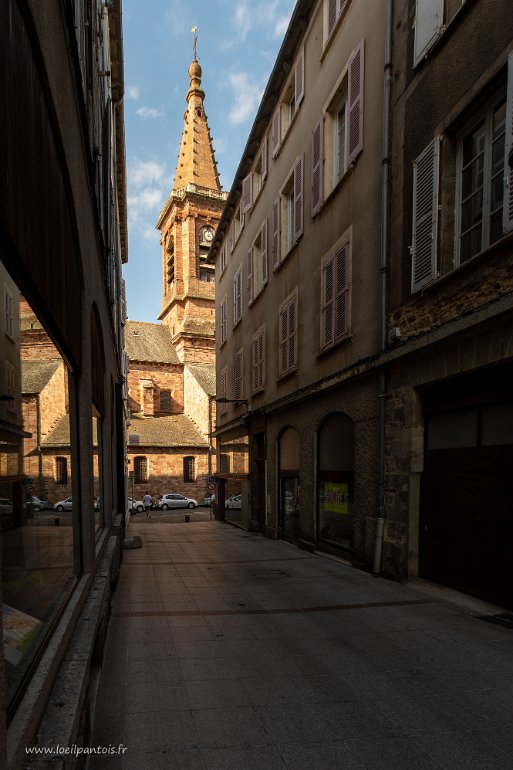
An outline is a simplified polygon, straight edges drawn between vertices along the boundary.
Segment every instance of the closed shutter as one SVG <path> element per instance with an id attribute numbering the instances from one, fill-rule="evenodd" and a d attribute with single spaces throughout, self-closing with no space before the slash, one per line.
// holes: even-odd
<path id="1" fill-rule="evenodd" d="M 324 118 L 321 117 L 314 129 L 312 133 L 312 216 L 315 216 L 319 210 L 323 202 L 323 146 Z"/>
<path id="2" fill-rule="evenodd" d="M 414 51 L 414 65 L 416 66 L 436 40 L 441 32 L 443 25 L 444 0 L 416 0 L 415 34 Z"/>
<path id="3" fill-rule="evenodd" d="M 262 389 L 264 385 L 264 329 L 262 329 L 253 337 L 253 392 L 256 392 Z"/>
<path id="4" fill-rule="evenodd" d="M 503 208 L 503 228 L 505 233 L 513 230 L 513 52 L 508 57 L 508 76 L 507 95 L 506 118 L 505 159 L 504 172 L 505 184 L 505 188 Z"/>
<path id="5" fill-rule="evenodd" d="M 239 234 L 241 233 L 244 227 L 245 221 L 245 215 L 243 211 L 242 210 L 242 199 L 239 208 Z"/>
<path id="6" fill-rule="evenodd" d="M 322 268 L 321 291 L 321 349 L 331 346 L 334 341 L 334 288 L 335 284 L 334 277 L 334 268 L 335 262 L 333 254 L 324 261 Z"/>
<path id="7" fill-rule="evenodd" d="M 233 305 L 234 325 L 240 321 L 242 313 L 241 299 L 242 289 L 242 274 L 240 268 L 234 278 L 233 287 Z"/>
<path id="8" fill-rule="evenodd" d="M 233 251 L 235 240 L 235 221 L 236 220 L 232 219 L 229 230 L 229 242 L 230 252 L 234 252 Z"/>
<path id="9" fill-rule="evenodd" d="M 221 249 L 220 256 L 220 264 L 221 274 L 226 268 L 226 243 L 224 243 Z"/>
<path id="10" fill-rule="evenodd" d="M 267 283 L 268 279 L 268 222 L 266 217 L 261 227 L 260 234 L 260 267 L 262 288 Z"/>
<path id="11" fill-rule="evenodd" d="M 279 103 L 273 115 L 271 127 L 271 135 L 272 157 L 275 158 L 278 152 L 280 146 L 281 136 L 281 104 Z"/>
<path id="12" fill-rule="evenodd" d="M 294 240 L 297 241 L 303 232 L 303 163 L 304 157 L 302 153 L 296 160 L 294 168 Z"/>
<path id="13" fill-rule="evenodd" d="M 418 157 L 414 162 L 413 175 L 413 229 L 412 252 L 412 293 L 417 291 L 432 280 L 436 276 L 437 239 L 438 189 L 439 140 L 437 137 Z"/>
<path id="14" fill-rule="evenodd" d="M 273 264 L 273 269 L 277 270 L 280 264 L 280 200 L 279 198 L 273 203 L 272 212 L 272 217 L 271 221 L 272 225 L 272 240 L 271 253 Z"/>
<path id="15" fill-rule="evenodd" d="M 227 397 L 227 392 L 228 372 L 226 367 L 221 371 L 220 380 L 220 397 L 225 398 Z M 220 404 L 219 406 L 221 414 L 225 414 L 227 410 L 227 404 Z"/>
<path id="16" fill-rule="evenodd" d="M 296 313 L 296 297 L 294 297 L 289 304 L 288 309 L 288 331 L 289 335 L 288 340 L 288 358 L 287 362 L 289 370 L 296 368 L 296 320 L 297 322 Z"/>
<path id="17" fill-rule="evenodd" d="M 268 158 L 268 134 L 266 134 L 262 140 L 261 159 L 261 175 L 262 183 L 264 182 L 267 176 Z"/>
<path id="18" fill-rule="evenodd" d="M 352 56 L 348 64 L 348 108 L 349 112 L 348 121 L 348 166 L 352 163 L 363 149 L 363 115 L 364 93 L 364 43 L 362 39 Z"/>
<path id="19" fill-rule="evenodd" d="M 242 215 L 251 209 L 253 203 L 253 199 L 252 195 L 253 191 L 252 178 L 252 173 L 249 173 L 244 179 L 242 183 L 241 211 Z"/>
<path id="20" fill-rule="evenodd" d="M 305 80 L 304 57 L 304 46 L 301 47 L 295 66 L 295 104 L 297 110 L 303 100 L 305 93 Z"/>
<path id="21" fill-rule="evenodd" d="M 335 275 L 335 284 L 334 288 L 335 292 L 335 327 L 334 331 L 335 341 L 346 335 L 348 330 L 348 268 L 347 264 L 348 256 L 348 244 L 346 241 L 335 253 L 334 259 Z"/>
<path id="22" fill-rule="evenodd" d="M 233 360 L 233 398 L 237 400 L 243 398 L 243 352 L 242 350 L 234 355 Z"/>
<path id="23" fill-rule="evenodd" d="M 337 17 L 337 6 L 338 0 L 328 0 L 328 20 L 327 31 L 328 39 L 332 33 L 336 23 Z"/>
<path id="24" fill-rule="evenodd" d="M 253 250 L 254 249 L 250 248 L 247 255 L 247 285 L 248 301 L 248 305 L 251 305 L 253 301 Z"/>
<path id="25" fill-rule="evenodd" d="M 286 306 L 281 309 L 279 319 L 279 337 L 280 359 L 279 365 L 280 367 L 280 373 L 283 374 L 287 371 L 288 353 L 288 307 Z"/>
<path id="26" fill-rule="evenodd" d="M 227 337 L 226 313 L 226 297 L 224 297 L 220 308 L 221 316 L 220 320 L 221 332 L 221 343 L 225 342 Z"/>

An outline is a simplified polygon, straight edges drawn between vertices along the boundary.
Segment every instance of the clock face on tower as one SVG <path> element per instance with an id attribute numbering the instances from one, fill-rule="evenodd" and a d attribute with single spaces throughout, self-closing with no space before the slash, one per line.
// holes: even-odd
<path id="1" fill-rule="evenodd" d="M 205 226 L 200 229 L 199 238 L 200 236 L 200 244 L 204 244 L 210 246 L 213 239 L 214 233 L 214 229 L 209 226 Z"/>

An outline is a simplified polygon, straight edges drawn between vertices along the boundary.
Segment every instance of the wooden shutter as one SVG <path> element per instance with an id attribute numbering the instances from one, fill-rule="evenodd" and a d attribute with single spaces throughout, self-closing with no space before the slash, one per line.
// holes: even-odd
<path id="1" fill-rule="evenodd" d="M 224 243 L 221 249 L 220 256 L 220 264 L 221 274 L 226 268 L 226 243 Z"/>
<path id="2" fill-rule="evenodd" d="M 297 241 L 303 232 L 303 165 L 304 157 L 302 153 L 296 160 L 294 168 L 294 240 Z"/>
<path id="3" fill-rule="evenodd" d="M 299 52 L 295 65 L 295 107 L 298 108 L 303 100 L 305 93 L 305 80 L 304 57 L 304 46 L 302 46 Z"/>
<path id="4" fill-rule="evenodd" d="M 505 157 L 504 170 L 505 187 L 503 205 L 503 228 L 505 233 L 509 232 L 513 230 L 513 53 L 510 53 L 508 60 L 508 75 L 507 94 L 506 117 Z"/>
<path id="5" fill-rule="evenodd" d="M 263 183 L 267 177 L 268 157 L 268 135 L 267 132 L 262 141 L 261 158 L 261 177 Z"/>
<path id="6" fill-rule="evenodd" d="M 228 374 L 226 366 L 221 372 L 220 379 L 220 397 L 227 398 L 227 390 Z M 221 414 L 226 413 L 227 409 L 227 404 L 219 404 Z"/>
<path id="7" fill-rule="evenodd" d="M 413 170 L 413 229 L 412 252 L 412 279 L 411 286 L 412 292 L 417 291 L 432 280 L 436 276 L 438 195 L 439 138 L 436 138 L 415 160 Z"/>
<path id="8" fill-rule="evenodd" d="M 324 160 L 323 155 L 324 118 L 321 116 L 312 133 L 312 198 L 311 202 L 312 208 L 312 216 L 316 215 L 323 203 L 323 164 Z"/>
<path id="9" fill-rule="evenodd" d="M 272 235 L 271 247 L 271 253 L 273 264 L 273 268 L 276 272 L 280 264 L 280 197 L 273 203 L 272 212 L 271 225 Z"/>
<path id="10" fill-rule="evenodd" d="M 253 301 L 253 248 L 250 248 L 247 255 L 247 285 L 248 301 L 248 305 L 251 305 Z"/>
<path id="11" fill-rule="evenodd" d="M 281 103 L 278 103 L 272 118 L 271 131 L 271 135 L 272 157 L 275 158 L 278 152 L 280 146 L 281 136 Z"/>
<path id="12" fill-rule="evenodd" d="M 279 350 L 280 359 L 279 363 L 280 373 L 283 374 L 287 371 L 288 353 L 288 306 L 286 305 L 280 310 L 279 321 Z"/>
<path id="13" fill-rule="evenodd" d="M 268 279 L 268 228 L 267 217 L 262 224 L 260 231 L 260 275 L 262 287 L 267 283 Z"/>
<path id="14" fill-rule="evenodd" d="M 243 351 L 239 350 L 233 357 L 233 399 L 243 399 Z"/>
<path id="15" fill-rule="evenodd" d="M 348 62 L 348 165 L 352 164 L 363 148 L 363 115 L 364 93 L 364 43 L 362 39 Z"/>
<path id="16" fill-rule="evenodd" d="M 253 392 L 257 392 L 263 388 L 264 384 L 264 329 L 261 329 L 253 338 L 253 343 L 252 347 L 253 353 Z"/>
<path id="17" fill-rule="evenodd" d="M 242 275 L 240 267 L 237 273 L 234 278 L 233 285 L 233 306 L 234 326 L 240 320 L 242 313 L 241 301 L 242 285 Z"/>
<path id="18" fill-rule="evenodd" d="M 321 289 L 321 349 L 331 346 L 334 341 L 334 304 L 335 282 L 334 270 L 335 260 L 333 254 L 324 261 L 322 266 Z"/>
<path id="19" fill-rule="evenodd" d="M 335 252 L 334 259 L 334 273 L 335 277 L 334 286 L 334 303 L 335 307 L 334 318 L 334 333 L 335 341 L 346 335 L 348 330 L 348 259 L 349 245 L 347 241 Z"/>
<path id="20" fill-rule="evenodd" d="M 241 210 L 242 215 L 251 209 L 253 202 L 253 194 L 252 173 L 249 173 L 244 179 L 242 183 Z"/>
<path id="21" fill-rule="evenodd" d="M 234 245 L 235 243 L 235 219 L 232 219 L 230 223 L 229 234 L 229 242 L 230 252 L 233 252 Z"/>
<path id="22" fill-rule="evenodd" d="M 415 34 L 414 51 L 414 65 L 416 66 L 436 40 L 441 32 L 443 25 L 444 0 L 416 0 Z"/>
<path id="23" fill-rule="evenodd" d="M 337 4 L 338 0 L 328 0 L 328 16 L 327 33 L 328 39 L 332 33 L 336 23 L 337 17 Z"/>
<path id="24" fill-rule="evenodd" d="M 296 364 L 296 327 L 297 315 L 296 311 L 297 297 L 295 296 L 288 305 L 288 358 L 287 362 L 289 370 L 295 368 Z"/>
<path id="25" fill-rule="evenodd" d="M 221 316 L 220 320 L 221 332 L 221 343 L 227 340 L 227 336 L 226 313 L 226 297 L 224 297 L 221 304 L 220 310 Z"/>
<path id="26" fill-rule="evenodd" d="M 242 199 L 239 208 L 239 234 L 241 233 L 244 227 L 245 221 L 245 215 L 243 211 L 242 210 Z"/>

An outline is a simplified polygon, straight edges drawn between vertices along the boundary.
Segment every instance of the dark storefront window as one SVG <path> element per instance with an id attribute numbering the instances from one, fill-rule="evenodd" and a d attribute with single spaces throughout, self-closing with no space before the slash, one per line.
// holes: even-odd
<path id="1" fill-rule="evenodd" d="M 335 414 L 328 418 L 319 430 L 318 443 L 318 536 L 320 540 L 351 550 L 353 537 L 354 481 L 354 423 L 344 414 Z"/>
<path id="2" fill-rule="evenodd" d="M 286 428 L 281 435 L 279 442 L 279 525 L 281 537 L 292 542 L 296 538 L 299 521 L 299 486 L 300 448 L 298 432 L 293 428 Z"/>

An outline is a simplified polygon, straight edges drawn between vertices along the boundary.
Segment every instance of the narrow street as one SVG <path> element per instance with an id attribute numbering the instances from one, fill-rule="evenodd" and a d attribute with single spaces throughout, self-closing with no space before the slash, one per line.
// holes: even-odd
<path id="1" fill-rule="evenodd" d="M 444 601 L 439 595 L 371 576 L 339 561 L 304 552 L 284 542 L 270 540 L 217 521 L 165 522 L 139 518 L 131 524 L 130 534 L 142 537 L 143 549 L 126 551 L 113 606 L 97 702 L 92 745 L 125 745 L 124 756 L 91 758 L 88 770 L 166 770 L 172 769 L 243 770 L 340 770 L 344 768 L 465 768 L 513 768 L 513 630 L 480 619 L 476 611 Z"/>

